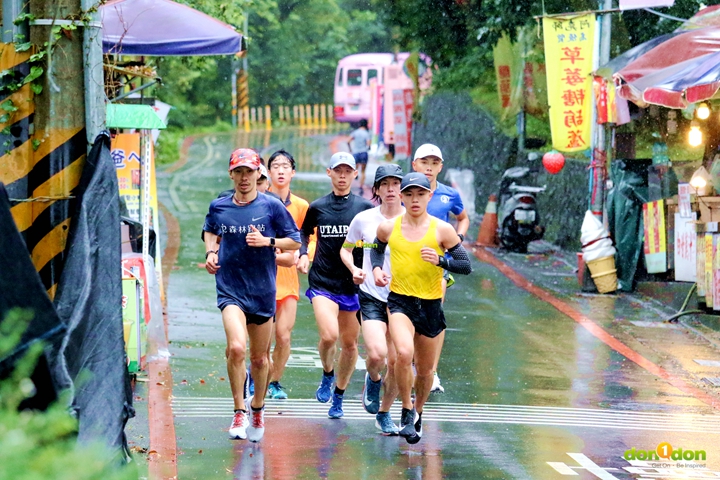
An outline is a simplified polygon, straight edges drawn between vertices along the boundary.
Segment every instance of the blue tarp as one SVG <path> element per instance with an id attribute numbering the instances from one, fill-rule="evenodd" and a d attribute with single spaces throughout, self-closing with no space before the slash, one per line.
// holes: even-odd
<path id="1" fill-rule="evenodd" d="M 155 56 L 180 56 L 231 55 L 239 53 L 245 49 L 243 36 L 231 26 L 187 6 L 168 0 L 111 0 L 99 7 L 103 30 L 103 49 L 105 53 L 113 54 Z"/>

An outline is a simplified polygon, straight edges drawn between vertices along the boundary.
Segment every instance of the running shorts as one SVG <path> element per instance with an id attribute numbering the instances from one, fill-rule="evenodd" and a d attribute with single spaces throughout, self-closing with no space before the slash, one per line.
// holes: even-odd
<path id="1" fill-rule="evenodd" d="M 311 302 L 313 298 L 317 296 L 322 296 L 336 303 L 341 311 L 358 311 L 360 307 L 357 294 L 348 295 L 346 294 L 334 294 L 318 290 L 307 288 L 306 295 Z"/>
<path id="2" fill-rule="evenodd" d="M 387 303 L 381 301 L 373 296 L 368 294 L 361 290 L 360 290 L 358 295 L 362 317 L 363 320 L 374 320 L 381 321 L 388 325 Z"/>
<path id="3" fill-rule="evenodd" d="M 433 338 L 440 334 L 446 327 L 445 317 L 442 308 L 442 299 L 437 299 L 427 300 L 390 292 L 387 305 L 391 314 L 397 313 L 401 313 L 407 316 L 415 327 L 416 333 L 425 336 L 429 338 Z"/>
<path id="4" fill-rule="evenodd" d="M 225 309 L 228 305 L 234 305 L 241 309 L 246 318 L 246 325 L 262 325 L 268 322 L 272 317 L 268 317 L 262 316 L 256 314 L 245 312 L 240 305 L 229 299 L 225 299 L 219 306 L 221 311 Z"/>
<path id="5" fill-rule="evenodd" d="M 368 162 L 368 152 L 360 152 L 358 153 L 354 153 L 353 156 L 355 160 L 356 164 L 367 164 Z"/>

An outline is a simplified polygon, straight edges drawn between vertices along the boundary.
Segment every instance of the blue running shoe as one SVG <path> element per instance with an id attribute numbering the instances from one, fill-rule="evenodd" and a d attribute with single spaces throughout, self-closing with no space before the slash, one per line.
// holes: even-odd
<path id="1" fill-rule="evenodd" d="M 394 423 L 389 412 L 378 412 L 376 416 L 376 420 L 375 425 L 381 431 L 383 435 L 392 436 L 398 435 L 400 429 Z"/>
<path id="2" fill-rule="evenodd" d="M 281 385 L 276 381 L 269 383 L 268 390 L 268 394 L 270 398 L 275 399 L 287 399 L 288 397 L 287 393 L 286 393 Z"/>
<path id="3" fill-rule="evenodd" d="M 373 381 L 368 373 L 366 373 L 362 397 L 363 408 L 370 414 L 377 414 L 380 406 L 380 392 L 383 380 Z"/>
<path id="4" fill-rule="evenodd" d="M 254 395 L 254 382 L 249 368 L 247 369 L 246 370 L 246 377 L 244 385 L 245 394 L 245 398 L 248 398 Z"/>
<path id="5" fill-rule="evenodd" d="M 337 419 L 341 418 L 344 414 L 343 409 L 343 395 L 333 394 L 332 397 L 332 404 L 328 412 L 329 418 L 333 419 Z"/>
<path id="6" fill-rule="evenodd" d="M 328 376 L 323 374 L 320 385 L 316 391 L 316 398 L 319 402 L 324 403 L 328 403 L 331 399 L 333 394 L 332 389 L 335 379 L 334 375 Z"/>

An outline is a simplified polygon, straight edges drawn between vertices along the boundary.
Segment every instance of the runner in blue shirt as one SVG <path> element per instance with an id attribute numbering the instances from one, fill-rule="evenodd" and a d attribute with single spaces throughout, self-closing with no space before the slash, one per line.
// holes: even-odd
<path id="1" fill-rule="evenodd" d="M 300 233 L 291 215 L 280 201 L 272 197 L 257 193 L 258 170 L 261 164 L 259 155 L 253 149 L 238 149 L 231 154 L 229 165 L 230 176 L 235 186 L 234 194 L 212 200 L 203 228 L 206 251 L 206 270 L 215 276 L 218 308 L 222 311 L 222 319 L 227 339 L 227 367 L 234 403 L 234 416 L 229 432 L 230 438 L 258 442 L 264 434 L 264 399 L 267 386 L 269 367 L 268 351 L 272 333 L 272 324 L 269 320 L 275 313 L 276 268 L 275 249 L 296 250 L 300 247 Z M 244 397 L 246 343 L 249 336 L 251 369 L 257 395 L 247 400 L 252 411 L 249 420 Z"/>
<path id="2" fill-rule="evenodd" d="M 449 223 L 449 213 L 453 214 L 457 221 L 456 231 L 462 242 L 468 230 L 470 221 L 465 209 L 459 191 L 436 180 L 443 167 L 443 159 L 441 150 L 435 145 L 427 143 L 422 145 L 416 150 L 412 164 L 414 171 L 425 174 L 430 182 L 433 194 L 427 208 L 428 214 Z M 444 329 L 441 335 L 440 344 L 433 367 L 434 377 L 431 392 L 444 393 L 437 370 L 445 335 Z M 442 282 L 443 295 L 443 302 L 448 282 L 452 278 L 446 271 Z"/>

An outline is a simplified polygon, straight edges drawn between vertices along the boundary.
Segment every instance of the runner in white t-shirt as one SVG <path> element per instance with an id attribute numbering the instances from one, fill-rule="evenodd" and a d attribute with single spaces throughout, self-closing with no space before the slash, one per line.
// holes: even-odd
<path id="1" fill-rule="evenodd" d="M 359 295 L 362 331 L 367 352 L 366 365 L 367 370 L 362 398 L 365 410 L 372 414 L 376 414 L 376 425 L 385 435 L 397 435 L 399 430 L 392 420 L 389 411 L 398 393 L 394 371 L 396 353 L 388 331 L 388 321 L 387 302 L 389 287 L 376 287 L 372 271 L 370 252 L 380 224 L 390 219 L 394 219 L 405 212 L 400 200 L 400 186 L 403 175 L 402 169 L 397 165 L 381 165 L 377 170 L 373 187 L 374 199 L 380 202 L 379 206 L 356 215 L 349 226 L 347 237 L 341 253 L 342 260 L 352 274 L 354 282 L 360 285 Z M 354 266 L 352 249 L 360 244 L 364 247 L 363 269 Z M 384 271 L 389 272 L 389 249 L 386 249 Z M 384 378 L 380 375 L 387 361 L 387 369 Z M 383 383 L 385 388 L 381 404 L 380 391 Z"/>

